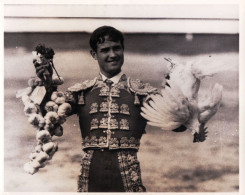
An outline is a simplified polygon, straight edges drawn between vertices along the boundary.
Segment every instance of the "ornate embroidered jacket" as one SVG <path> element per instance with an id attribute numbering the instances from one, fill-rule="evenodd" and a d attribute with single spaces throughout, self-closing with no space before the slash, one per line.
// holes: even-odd
<path id="1" fill-rule="evenodd" d="M 93 155 L 93 151 L 97 149 L 118 150 L 117 159 L 125 191 L 144 191 L 142 185 L 139 165 L 136 154 L 139 148 L 141 136 L 145 131 L 146 121 L 140 114 L 140 106 L 148 94 L 157 93 L 157 89 L 152 87 L 148 84 L 145 84 L 138 80 L 134 80 L 123 75 L 117 84 L 112 85 L 105 82 L 99 77 L 89 81 L 86 81 L 80 84 L 76 84 L 68 89 L 66 96 L 67 101 L 72 105 L 74 113 L 78 114 L 81 131 L 83 148 L 86 152 L 83 161 L 81 173 L 79 177 L 79 191 L 88 191 L 88 179 L 90 164 Z M 129 166 L 130 164 L 127 158 L 134 159 L 134 166 Z M 125 153 L 125 151 L 131 151 L 133 150 L 136 152 Z"/>

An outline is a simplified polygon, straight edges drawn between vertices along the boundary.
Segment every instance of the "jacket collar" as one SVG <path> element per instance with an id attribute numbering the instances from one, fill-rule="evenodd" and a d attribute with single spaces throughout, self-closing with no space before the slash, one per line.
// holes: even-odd
<path id="1" fill-rule="evenodd" d="M 107 79 L 111 80 L 113 83 L 114 84 L 120 83 L 118 82 L 122 79 L 120 78 L 126 75 L 121 72 L 111 78 L 108 78 L 100 72 L 100 76 L 103 81 L 105 81 Z"/>

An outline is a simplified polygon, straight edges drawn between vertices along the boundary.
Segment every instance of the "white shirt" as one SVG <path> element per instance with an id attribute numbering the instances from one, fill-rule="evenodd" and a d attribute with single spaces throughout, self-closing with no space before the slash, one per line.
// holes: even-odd
<path id="1" fill-rule="evenodd" d="M 112 86 L 113 85 L 118 83 L 120 79 L 123 74 L 122 72 L 119 73 L 111 78 L 108 78 L 100 72 L 101 76 L 102 76 L 102 80 L 105 81 L 107 79 L 112 81 L 113 82 Z"/>

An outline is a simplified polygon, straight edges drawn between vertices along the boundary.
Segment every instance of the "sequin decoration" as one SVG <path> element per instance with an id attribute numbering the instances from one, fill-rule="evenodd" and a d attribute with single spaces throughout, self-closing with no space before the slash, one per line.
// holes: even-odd
<path id="1" fill-rule="evenodd" d="M 126 104 L 122 104 L 120 107 L 120 113 L 127 115 L 130 115 L 129 108 L 130 107 Z"/>
<path id="2" fill-rule="evenodd" d="M 121 119 L 120 124 L 120 129 L 123 130 L 129 130 L 129 123 L 127 119 Z"/>
<path id="3" fill-rule="evenodd" d="M 108 126 L 108 118 L 102 118 L 100 121 L 99 129 L 100 128 L 107 128 Z"/>
<path id="4" fill-rule="evenodd" d="M 90 112 L 89 113 L 91 114 L 99 112 L 98 111 L 98 104 L 96 103 L 92 103 L 90 107 Z"/>
<path id="5" fill-rule="evenodd" d="M 110 129 L 118 129 L 118 123 L 117 119 L 111 119 L 110 122 Z"/>
<path id="6" fill-rule="evenodd" d="M 129 147 L 133 147 L 131 148 L 137 147 L 136 139 L 133 137 L 132 136 L 129 140 Z"/>
<path id="7" fill-rule="evenodd" d="M 100 93 L 99 96 L 109 96 L 109 87 L 108 86 L 104 86 L 100 89 Z"/>
<path id="8" fill-rule="evenodd" d="M 89 137 L 85 137 L 85 139 L 82 139 L 82 146 L 85 148 L 90 147 L 90 138 Z"/>
<path id="9" fill-rule="evenodd" d="M 110 148 L 111 149 L 117 149 L 119 146 L 119 142 L 117 138 L 111 138 L 109 142 Z"/>
<path id="10" fill-rule="evenodd" d="M 110 109 L 111 113 L 119 113 L 119 107 L 117 103 L 111 103 Z"/>
<path id="11" fill-rule="evenodd" d="M 116 87 L 112 87 L 111 92 L 111 96 L 114 97 L 120 97 L 120 90 Z"/>
<path id="12" fill-rule="evenodd" d="M 119 167 L 121 174 L 124 187 L 125 191 L 128 192 L 145 192 L 146 190 L 142 183 L 140 167 L 139 162 L 137 159 L 137 152 L 133 151 L 127 151 L 129 150 L 123 151 L 123 150 L 118 152 L 118 159 Z"/>
<path id="13" fill-rule="evenodd" d="M 105 137 L 100 137 L 98 141 L 98 146 L 101 147 L 105 147 L 107 144 L 107 138 Z"/>
<path id="14" fill-rule="evenodd" d="M 140 140 L 133 137 L 112 138 L 109 141 L 109 143 L 107 143 L 107 138 L 104 136 L 98 137 L 92 136 L 94 137 L 90 137 L 86 136 L 82 141 L 82 143 L 83 149 L 92 148 L 100 148 L 119 149 L 134 149 L 138 150 L 140 145 Z"/>
<path id="15" fill-rule="evenodd" d="M 100 105 L 100 112 L 108 112 L 108 102 L 102 102 Z"/>
<path id="16" fill-rule="evenodd" d="M 91 124 L 90 130 L 98 129 L 98 125 L 99 123 L 98 119 L 94 118 L 95 119 L 92 119 L 91 123 L 90 126 Z"/>
<path id="17" fill-rule="evenodd" d="M 89 175 L 89 170 L 91 162 L 91 161 L 93 154 L 94 151 L 92 150 L 87 150 L 84 155 L 82 159 L 81 165 L 81 169 L 80 174 L 78 178 L 78 192 L 88 192 Z"/>
<path id="18" fill-rule="evenodd" d="M 94 136 L 92 136 L 90 140 L 90 144 L 93 148 L 93 145 L 95 148 L 98 144 L 98 141 L 96 137 Z"/>

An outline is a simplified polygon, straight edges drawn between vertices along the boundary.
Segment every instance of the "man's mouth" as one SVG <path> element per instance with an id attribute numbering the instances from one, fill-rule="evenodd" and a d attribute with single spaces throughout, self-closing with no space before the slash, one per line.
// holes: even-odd
<path id="1" fill-rule="evenodd" d="M 107 61 L 109 64 L 113 65 L 117 65 L 118 64 L 118 60 L 114 60 L 112 61 Z"/>
<path id="2" fill-rule="evenodd" d="M 108 60 L 107 62 L 111 63 L 112 62 L 117 62 L 119 60 Z"/>

